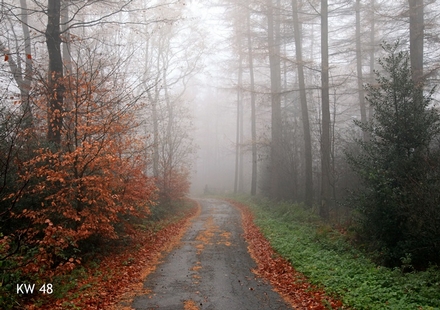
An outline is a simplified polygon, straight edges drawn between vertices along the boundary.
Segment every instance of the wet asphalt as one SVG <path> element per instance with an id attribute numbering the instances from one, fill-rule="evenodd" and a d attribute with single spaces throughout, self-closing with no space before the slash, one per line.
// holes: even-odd
<path id="1" fill-rule="evenodd" d="M 181 309 L 190 310 L 198 309 L 233 310 L 282 309 L 293 309 L 284 302 L 279 294 L 273 291 L 269 284 L 255 275 L 251 270 L 257 266 L 247 251 L 247 244 L 243 237 L 243 232 L 240 212 L 234 207 L 223 201 L 212 199 L 200 199 L 201 209 L 200 215 L 193 219 L 192 223 L 181 240 L 180 245 L 168 254 L 154 272 L 147 277 L 144 283 L 144 287 L 148 293 L 135 298 L 131 306 L 134 309 L 164 309 L 177 310 Z"/>

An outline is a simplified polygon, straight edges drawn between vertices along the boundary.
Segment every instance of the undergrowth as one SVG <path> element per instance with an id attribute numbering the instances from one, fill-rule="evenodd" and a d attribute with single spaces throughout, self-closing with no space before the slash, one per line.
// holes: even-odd
<path id="1" fill-rule="evenodd" d="M 142 219 L 132 219 L 132 228 L 131 235 L 123 235 L 122 230 L 120 238 L 115 240 L 108 240 L 100 238 L 87 239 L 81 245 L 76 254 L 81 259 L 81 263 L 68 273 L 58 275 L 45 279 L 39 278 L 38 275 L 23 274 L 11 260 L 0 260 L 0 271 L 4 268 L 10 271 L 0 273 L 0 309 L 23 309 L 29 306 L 30 308 L 47 309 L 58 301 L 63 300 L 62 309 L 76 309 L 76 299 L 88 299 L 83 296 L 96 297 L 98 288 L 98 281 L 114 282 L 120 266 L 130 269 L 132 265 L 137 263 L 135 258 L 131 257 L 147 245 L 139 243 L 142 236 L 152 236 L 174 223 L 184 218 L 195 205 L 186 199 L 165 205 L 156 205 L 151 208 L 150 216 Z M 37 288 L 34 294 L 16 294 L 18 283 L 37 283 Z M 54 291 L 49 295 L 44 295 L 37 291 L 43 282 L 51 283 Z M 108 261 L 112 257 L 114 268 L 103 272 L 102 261 Z"/>
<path id="2" fill-rule="evenodd" d="M 321 223 L 318 217 L 301 206 L 287 203 L 274 203 L 267 200 L 260 200 L 239 199 L 251 208 L 255 216 L 255 221 L 276 251 L 290 262 L 296 270 L 304 274 L 313 284 L 323 287 L 327 293 L 335 296 L 341 299 L 345 305 L 355 309 L 440 309 L 440 269 L 433 265 L 425 271 L 414 272 L 406 272 L 410 266 L 410 257 L 401 258 L 405 267 L 390 269 L 376 265 L 361 251 L 352 246 L 345 235 L 327 225 Z"/>

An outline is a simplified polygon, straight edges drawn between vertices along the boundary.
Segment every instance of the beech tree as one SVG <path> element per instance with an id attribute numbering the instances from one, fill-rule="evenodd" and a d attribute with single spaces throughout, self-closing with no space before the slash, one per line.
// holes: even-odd
<path id="1" fill-rule="evenodd" d="M 244 65 L 243 62 L 244 56 L 243 47 L 244 39 L 242 30 L 244 26 L 242 22 L 238 19 L 242 16 L 240 16 L 240 12 L 236 12 L 236 19 L 234 23 L 236 35 L 238 60 L 237 85 L 236 122 L 235 159 L 235 168 L 234 189 L 234 193 L 241 192 L 243 191 L 243 114 L 244 104 L 243 99 L 244 95 L 243 90 L 243 69 Z"/>
<path id="2" fill-rule="evenodd" d="M 17 261 L 28 259 L 25 270 L 32 273 L 45 272 L 64 272 L 73 266 L 70 260 L 79 242 L 93 236 L 100 235 L 106 238 L 118 238 L 114 225 L 124 220 L 121 215 L 145 216 L 154 197 L 155 185 L 146 174 L 146 160 L 141 138 L 136 135 L 133 119 L 138 110 L 138 98 L 132 96 L 121 87 L 119 92 L 114 89 L 111 81 L 113 70 L 105 77 L 100 72 L 105 71 L 105 64 L 97 67 L 90 61 L 86 71 L 82 68 L 76 67 L 76 71 L 63 79 L 64 95 L 72 104 L 71 109 L 64 111 L 65 121 L 70 121 L 60 130 L 61 142 L 58 149 L 48 148 L 43 139 L 40 143 L 35 142 L 30 157 L 18 161 L 19 157 L 15 157 L 15 162 L 18 166 L 17 175 L 17 187 L 2 199 L 4 218 L 8 220 L 2 224 L 2 230 L 9 238 L 6 256 L 14 255 Z M 46 111 L 45 96 L 41 96 L 35 100 L 36 111 Z M 21 241 L 25 240 L 25 248 L 29 253 L 15 250 L 23 244 L 13 238 L 19 234 Z M 36 123 L 42 123 L 45 113 L 35 113 Z M 45 135 L 37 127 L 33 133 L 40 137 Z M 24 132 L 18 135 L 21 139 L 32 138 Z"/>
<path id="3" fill-rule="evenodd" d="M 63 65 L 61 51 L 61 30 L 60 26 L 61 12 L 61 1 L 57 0 L 48 0 L 47 17 L 48 19 L 45 34 L 49 59 L 48 72 L 48 94 L 49 98 L 48 103 L 48 127 L 47 135 L 48 141 L 53 143 L 55 147 L 59 147 L 61 143 L 61 132 L 63 124 L 63 103 L 64 99 L 63 72 Z"/>
<path id="4" fill-rule="evenodd" d="M 36 276 L 42 278 L 69 271 L 82 260 L 80 252 L 84 245 L 98 238 L 104 241 L 116 238 L 131 231 L 132 220 L 148 216 L 153 201 L 157 200 L 157 185 L 148 173 L 149 165 L 147 153 L 148 135 L 141 135 L 139 128 L 139 114 L 146 102 L 145 93 L 134 91 L 140 88 L 126 70 L 127 58 L 107 47 L 106 38 L 96 38 L 101 26 L 121 23 L 113 18 L 117 12 L 128 12 L 130 1 L 107 3 L 103 15 L 91 14 L 85 19 L 84 13 L 103 3 L 99 1 L 90 1 L 73 5 L 68 1 L 50 1 L 45 5 L 35 2 L 29 7 L 21 0 L 21 6 L 2 2 L 2 9 L 10 13 L 11 33 L 18 29 L 14 22 L 19 22 L 23 33 L 0 41 L 9 75 L 21 91 L 17 97 L 15 84 L 1 85 L 0 150 L 0 270 L 2 279 L 14 269 L 14 275 L 23 274 L 30 279 Z M 32 45 L 35 55 L 30 54 L 32 35 L 46 39 L 46 48 Z M 2 294 L 5 287 L 18 280 L 8 276 L 0 289 Z M 187 174 L 182 167 L 180 184 L 188 185 Z M 32 117 L 32 126 L 27 125 L 30 113 Z M 170 107 L 170 125 L 174 121 Z M 6 47 L 15 43 L 15 49 Z"/>

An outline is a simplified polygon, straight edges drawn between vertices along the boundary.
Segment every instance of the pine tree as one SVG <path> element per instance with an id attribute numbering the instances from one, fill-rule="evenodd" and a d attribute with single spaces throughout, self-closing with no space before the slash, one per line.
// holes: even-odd
<path id="1" fill-rule="evenodd" d="M 398 51 L 398 44 L 392 45 L 384 44 L 383 48 L 388 52 L 388 56 L 379 62 L 383 69 L 383 73 L 376 72 L 376 84 L 366 86 L 367 100 L 373 108 L 373 117 L 368 123 L 356 122 L 359 127 L 372 138 L 368 141 L 357 140 L 359 153 L 346 154 L 352 167 L 364 183 L 364 187 L 355 197 L 356 205 L 363 228 L 362 233 L 370 242 L 374 249 L 382 251 L 385 265 L 399 265 L 403 257 L 411 256 L 414 265 L 423 266 L 430 262 L 438 261 L 438 254 L 440 250 L 440 232 L 438 228 L 440 223 L 440 170 L 438 145 L 435 145 L 440 132 L 440 115 L 432 106 L 432 90 L 422 96 L 413 96 L 417 92 L 421 92 L 420 85 L 415 85 L 412 79 L 408 52 Z"/>

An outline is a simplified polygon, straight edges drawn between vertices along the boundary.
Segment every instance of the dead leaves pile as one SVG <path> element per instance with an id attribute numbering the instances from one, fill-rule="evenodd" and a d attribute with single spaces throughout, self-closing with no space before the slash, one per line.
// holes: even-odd
<path id="1" fill-rule="evenodd" d="M 276 291 L 282 295 L 284 299 L 296 309 L 343 309 L 342 302 L 334 299 L 326 295 L 324 291 L 309 283 L 306 277 L 294 269 L 291 264 L 276 253 L 271 246 L 260 230 L 253 222 L 253 216 L 249 209 L 246 205 L 230 200 L 228 202 L 238 208 L 241 212 L 245 239 L 248 243 L 248 249 L 252 257 L 257 262 L 257 267 L 253 272 L 265 279 L 269 281 Z"/>

